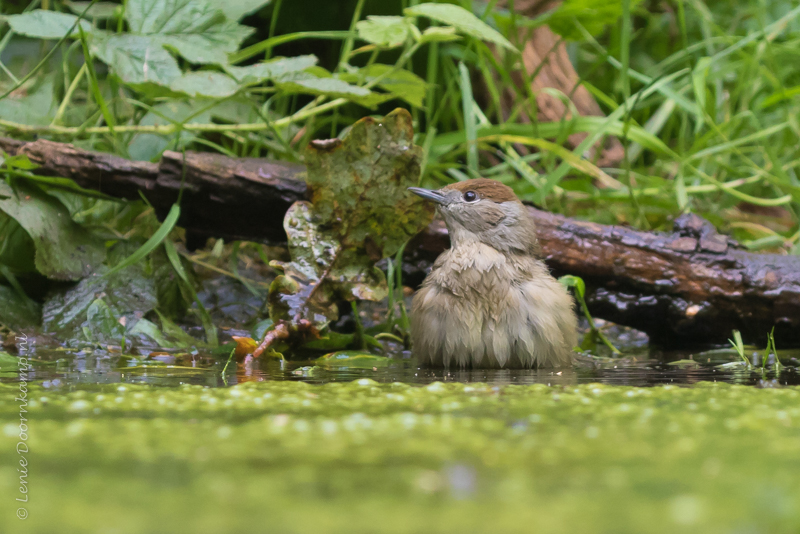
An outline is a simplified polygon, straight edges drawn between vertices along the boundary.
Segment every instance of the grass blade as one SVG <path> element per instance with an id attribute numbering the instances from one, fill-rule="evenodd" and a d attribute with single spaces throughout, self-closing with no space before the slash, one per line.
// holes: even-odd
<path id="1" fill-rule="evenodd" d="M 212 347 L 216 347 L 219 345 L 217 332 L 210 315 L 200 300 L 181 262 L 180 257 L 174 245 L 170 240 L 165 240 L 164 245 L 167 256 L 173 268 L 188 289 L 198 307 L 198 311 L 206 334 L 206 341 Z"/>
<path id="2" fill-rule="evenodd" d="M 474 101 L 469 71 L 464 63 L 460 61 L 459 68 L 462 104 L 467 145 L 467 166 L 473 178 L 479 176 L 478 161 L 477 130 L 477 119 L 475 115 L 473 103 Z"/>
<path id="3" fill-rule="evenodd" d="M 169 213 L 159 228 L 141 247 L 128 257 L 103 275 L 107 277 L 141 261 L 159 245 L 163 242 L 175 226 L 180 215 L 180 205 L 174 204 Z"/>

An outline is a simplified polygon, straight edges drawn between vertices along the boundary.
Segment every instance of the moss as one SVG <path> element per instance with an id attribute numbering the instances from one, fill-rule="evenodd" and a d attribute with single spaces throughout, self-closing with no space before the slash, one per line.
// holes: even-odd
<path id="1" fill-rule="evenodd" d="M 367 379 L 316 386 L 294 382 L 267 382 L 214 390 L 191 385 L 172 389 L 118 384 L 63 393 L 34 386 L 28 389 L 30 517 L 22 524 L 9 512 L 0 517 L 0 531 L 7 532 L 313 532 L 729 532 L 798 532 L 800 523 L 800 388 L 764 389 L 706 383 L 690 388 L 640 388 L 587 385 L 554 388 L 541 385 L 493 387 L 479 384 L 381 385 Z M 1 385 L 0 412 L 5 421 L 0 446 L 0 485 L 9 502 L 16 496 L 17 385 Z"/>

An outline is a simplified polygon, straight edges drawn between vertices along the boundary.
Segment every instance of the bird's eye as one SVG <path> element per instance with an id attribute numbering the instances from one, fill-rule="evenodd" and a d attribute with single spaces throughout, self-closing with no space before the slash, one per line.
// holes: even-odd
<path id="1" fill-rule="evenodd" d="M 473 191 L 468 191 L 463 194 L 463 196 L 464 200 L 468 202 L 474 202 L 478 200 L 478 195 Z"/>

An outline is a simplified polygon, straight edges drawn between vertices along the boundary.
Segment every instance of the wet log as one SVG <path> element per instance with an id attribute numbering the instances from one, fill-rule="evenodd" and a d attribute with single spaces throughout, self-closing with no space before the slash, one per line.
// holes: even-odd
<path id="1" fill-rule="evenodd" d="M 746 341 L 763 345 L 773 326 L 778 347 L 800 346 L 800 257 L 756 254 L 740 250 L 730 239 L 716 233 L 712 225 L 693 215 L 678 218 L 675 233 L 663 234 L 579 221 L 529 207 L 530 214 L 537 222 L 544 258 L 555 273 L 580 275 L 587 283 L 590 311 L 597 317 L 644 330 L 657 342 L 668 346 L 725 343 L 733 329 L 740 329 Z M 175 200 L 183 181 L 182 216 L 179 223 L 196 243 L 202 244 L 207 236 L 271 242 L 285 241 L 282 223 L 284 213 L 294 201 L 305 198 L 304 167 L 261 159 L 233 159 L 217 154 L 167 152 L 158 164 L 135 162 L 78 149 L 71 145 L 41 140 L 28 143 L 0 138 L 0 149 L 11 154 L 23 153 L 40 166 L 37 174 L 72 178 L 80 185 L 118 198 L 137 199 L 141 191 L 163 216 Z M 448 245 L 447 229 L 437 220 L 407 247 L 406 281 L 421 280 L 426 268 Z"/>
<path id="2" fill-rule="evenodd" d="M 159 163 L 130 161 L 116 156 L 79 149 L 70 144 L 54 142 L 42 139 L 27 143 L 7 138 L 0 138 L 0 149 L 11 155 L 24 154 L 39 167 L 35 171 L 38 175 L 68 177 L 84 188 L 98 191 L 113 197 L 129 200 L 137 200 L 144 196 L 155 208 L 161 219 L 166 215 L 183 187 L 182 212 L 178 224 L 187 230 L 189 243 L 192 248 L 203 246 L 207 237 L 219 237 L 229 240 L 250 240 L 285 243 L 286 237 L 282 225 L 284 213 L 293 202 L 305 196 L 306 187 L 301 175 L 305 166 L 256 158 L 230 158 L 219 154 L 192 152 L 181 153 L 166 151 Z"/>

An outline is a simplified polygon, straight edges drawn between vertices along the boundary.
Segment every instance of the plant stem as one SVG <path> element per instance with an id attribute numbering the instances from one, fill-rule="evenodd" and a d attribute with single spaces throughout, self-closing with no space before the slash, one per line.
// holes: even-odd
<path id="1" fill-rule="evenodd" d="M 61 121 L 61 119 L 67 107 L 71 101 L 72 96 L 83 76 L 87 71 L 87 63 L 84 63 L 70 84 L 51 124 L 51 126 L 58 125 Z"/>
<path id="2" fill-rule="evenodd" d="M 356 301 L 351 301 L 351 307 L 355 324 L 354 344 L 358 350 L 367 350 L 365 335 L 364 337 L 364 329 L 358 311 Z"/>
<path id="3" fill-rule="evenodd" d="M 114 132 L 150 133 L 164 135 L 173 134 L 179 130 L 199 132 L 227 132 L 231 131 L 252 132 L 266 130 L 272 127 L 281 127 L 286 126 L 296 121 L 311 117 L 341 106 L 348 101 L 342 97 L 329 102 L 306 110 L 302 110 L 290 116 L 275 121 L 269 124 L 263 122 L 239 124 L 219 124 L 209 123 L 205 124 L 161 125 L 119 125 L 114 128 Z M 113 132 L 108 126 L 83 127 L 35 126 L 22 124 L 0 119 L 0 127 L 24 133 L 41 134 L 73 135 L 84 134 L 105 134 Z"/>

